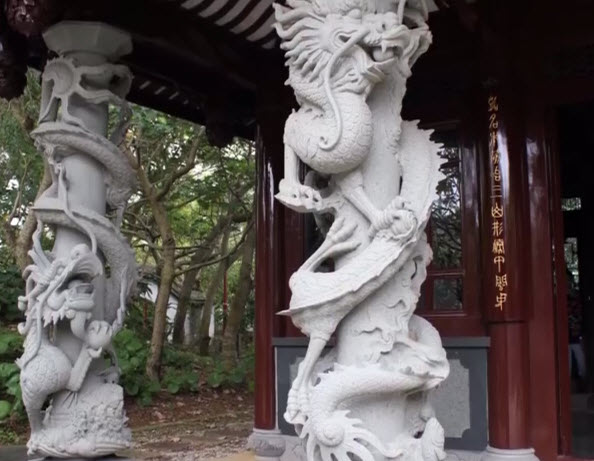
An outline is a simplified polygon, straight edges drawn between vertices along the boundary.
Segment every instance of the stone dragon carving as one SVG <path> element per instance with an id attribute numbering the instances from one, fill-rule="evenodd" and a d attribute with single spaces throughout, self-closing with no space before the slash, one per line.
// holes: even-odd
<path id="1" fill-rule="evenodd" d="M 25 312 L 26 320 L 18 330 L 26 336 L 23 356 L 18 360 L 23 398 L 31 426 L 31 437 L 28 443 L 29 454 L 62 458 L 104 456 L 130 446 L 130 436 L 123 407 L 123 390 L 117 383 L 119 372 L 111 343 L 113 337 L 122 327 L 128 298 L 135 286 L 136 270 L 134 254 L 119 229 L 125 206 L 134 188 L 134 172 L 115 144 L 104 137 L 100 127 L 107 126 L 108 103 L 119 109 L 120 117 L 113 130 L 112 141 L 122 137 L 131 112 L 124 99 L 132 77 L 125 67 L 105 63 L 93 66 L 82 66 L 75 57 L 61 56 L 49 62 L 42 77 L 42 101 L 39 125 L 31 134 L 51 167 L 53 183 L 36 201 L 32 209 L 39 222 L 30 256 L 33 263 L 25 269 L 26 294 L 19 299 L 19 308 Z M 54 248 L 50 253 L 42 248 L 43 231 L 48 225 L 54 228 Z M 115 211 L 114 222 L 104 216 L 107 206 Z M 111 357 L 111 365 L 106 365 L 105 354 Z M 49 399 L 49 406 L 42 412 Z"/>
<path id="2" fill-rule="evenodd" d="M 286 54 L 290 80 L 300 107 L 285 122 L 285 174 L 279 185 L 278 201 L 299 212 L 314 213 L 321 229 L 327 229 L 324 242 L 290 279 L 292 295 L 290 309 L 284 312 L 311 340 L 290 391 L 285 416 L 304 440 L 308 461 L 384 460 L 438 461 L 445 458 L 443 430 L 427 401 L 427 394 L 448 376 L 449 366 L 438 332 L 414 312 L 432 254 L 424 233 L 441 176 L 438 152 L 441 147 L 430 140 L 430 133 L 419 129 L 416 122 L 402 122 L 400 111 L 412 65 L 431 43 L 425 0 L 287 0 L 287 6 L 275 4 L 276 28 Z M 337 341 L 334 350 L 322 358 L 323 351 L 333 333 Z M 302 183 L 299 179 L 300 161 L 311 169 Z M 333 270 L 328 270 L 328 260 L 333 262 Z"/>

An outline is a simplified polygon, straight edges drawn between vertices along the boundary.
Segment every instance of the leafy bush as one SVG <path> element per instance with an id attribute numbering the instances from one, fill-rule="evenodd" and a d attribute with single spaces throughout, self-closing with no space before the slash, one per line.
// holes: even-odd
<path id="1" fill-rule="evenodd" d="M 5 445 L 9 445 L 17 443 L 19 440 L 19 434 L 12 430 L 4 427 L 0 427 L 0 446 Z"/>
<path id="2" fill-rule="evenodd" d="M 20 370 L 14 362 L 15 359 L 22 354 L 22 349 L 23 339 L 17 332 L 9 330 L 0 330 L 0 421 L 4 420 L 12 416 L 18 418 L 24 414 L 24 410 L 22 401 L 19 377 Z"/>
<path id="3" fill-rule="evenodd" d="M 16 364 L 12 363 L 0 363 L 0 422 L 13 414 L 18 415 L 23 414 L 23 405 L 22 401 L 19 377 L 20 377 L 20 371 Z"/>
<path id="4" fill-rule="evenodd" d="M 237 387 L 245 384 L 251 392 L 254 388 L 254 361 L 255 355 L 252 347 L 238 363 L 236 366 L 230 369 L 225 369 L 224 364 L 220 361 L 215 362 L 214 366 L 207 378 L 207 384 L 213 388 L 230 387 Z"/>
<path id="5" fill-rule="evenodd" d="M 199 380 L 199 374 L 192 370 L 178 370 L 170 367 L 165 373 L 161 384 L 166 388 L 169 393 L 174 394 L 181 392 L 195 392 L 198 390 Z"/>
<path id="6" fill-rule="evenodd" d="M 199 385 L 199 375 L 195 370 L 196 366 L 203 362 L 200 357 L 193 353 L 170 345 L 165 345 L 163 353 L 163 374 L 162 385 L 169 393 L 174 394 L 181 392 L 197 392 Z"/>
<path id="7" fill-rule="evenodd" d="M 121 372 L 120 383 L 123 387 L 127 395 L 135 397 L 141 405 L 146 405 L 150 404 L 153 395 L 160 390 L 160 384 L 156 381 L 149 380 L 145 373 L 145 368 L 149 349 L 149 345 L 147 341 L 142 339 L 129 329 L 122 329 L 116 336 L 114 340 L 114 346 L 116 351 Z"/>
<path id="8" fill-rule="evenodd" d="M 8 322 L 13 322 L 22 318 L 23 314 L 18 310 L 17 305 L 18 296 L 24 292 L 24 283 L 16 265 L 0 265 L 0 320 Z M 0 257 L 4 257 L 3 256 L 0 251 Z"/>
<path id="9" fill-rule="evenodd" d="M 10 330 L 0 330 L 0 361 L 4 362 L 8 361 L 12 362 L 16 359 L 22 354 L 23 350 L 23 338 L 18 332 Z"/>
<path id="10" fill-rule="evenodd" d="M 209 366 L 212 360 L 203 358 L 191 352 L 165 345 L 162 362 L 163 376 L 161 382 L 149 380 L 145 372 L 146 363 L 150 346 L 149 340 L 138 336 L 132 329 L 123 329 L 116 337 L 114 343 L 118 358 L 121 375 L 120 381 L 127 395 L 135 397 L 141 405 L 150 405 L 153 396 L 163 388 L 172 395 L 182 392 L 194 392 L 198 390 L 200 379 L 199 374 L 196 370 L 203 367 Z"/>

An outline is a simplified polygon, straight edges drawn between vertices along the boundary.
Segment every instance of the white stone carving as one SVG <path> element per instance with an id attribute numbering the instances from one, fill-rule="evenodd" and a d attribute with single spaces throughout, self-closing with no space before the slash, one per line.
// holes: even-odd
<path id="1" fill-rule="evenodd" d="M 307 459 L 301 441 L 298 437 L 283 435 L 285 442 L 286 448 L 279 461 L 307 461 Z M 444 461 L 481 461 L 485 453 L 481 451 L 457 450 L 446 450 L 446 457 Z M 533 460 L 525 460 L 528 461 L 535 461 Z"/>
<path id="2" fill-rule="evenodd" d="M 125 67 L 106 62 L 131 50 L 130 38 L 119 31 L 103 25 L 79 23 L 61 23 L 48 30 L 44 37 L 49 48 L 61 55 L 48 62 L 42 77 L 42 100 L 39 126 L 31 134 L 52 168 L 53 184 L 34 204 L 33 210 L 39 222 L 30 254 L 33 263 L 23 273 L 26 280 L 26 294 L 19 299 L 19 307 L 26 313 L 26 320 L 19 329 L 26 336 L 23 355 L 19 360 L 23 398 L 31 426 L 31 437 L 27 446 L 30 455 L 72 458 L 109 455 L 130 445 L 130 434 L 123 406 L 123 390 L 117 383 L 119 371 L 111 342 L 114 335 L 122 327 L 127 299 L 136 283 L 136 266 L 133 252 L 119 230 L 125 207 L 134 187 L 135 175 L 128 162 L 115 144 L 123 135 L 131 113 L 124 99 L 131 83 L 131 75 Z M 119 108 L 120 118 L 113 130 L 111 141 L 106 139 L 109 105 Z M 52 252 L 43 251 L 41 237 L 45 226 L 53 226 L 55 239 Z M 109 207 L 116 214 L 113 222 L 104 216 Z M 49 400 L 49 405 L 43 414 L 42 409 Z M 106 365 L 106 356 L 112 364 Z"/>
<path id="3" fill-rule="evenodd" d="M 310 339 L 307 352 L 290 391 L 285 416 L 304 441 L 307 461 L 385 460 L 435 461 L 444 459 L 444 433 L 428 401 L 428 393 L 447 377 L 450 368 L 438 333 L 428 322 L 413 314 L 432 254 L 424 232 L 440 179 L 439 146 L 430 140 L 430 133 L 419 129 L 416 122 L 402 122 L 400 111 L 412 65 L 431 43 L 425 0 L 287 0 L 287 6 L 275 5 L 276 28 L 287 56 L 289 80 L 301 108 L 289 116 L 285 128 L 285 172 L 276 197 L 285 205 L 299 212 L 314 213 L 320 228 L 326 232 L 325 241 L 289 280 L 292 293 L 290 309 L 284 312 Z M 336 347 L 324 357 L 320 356 L 331 335 L 336 334 Z M 302 184 L 299 177 L 300 161 L 311 169 Z"/>

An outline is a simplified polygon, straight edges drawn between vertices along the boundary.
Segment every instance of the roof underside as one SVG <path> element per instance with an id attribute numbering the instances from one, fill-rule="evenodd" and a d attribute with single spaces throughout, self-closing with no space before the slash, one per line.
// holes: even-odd
<path id="1" fill-rule="evenodd" d="M 134 44 L 134 52 L 121 60 L 135 73 L 129 100 L 207 126 L 216 144 L 223 144 L 235 135 L 252 138 L 255 128 L 255 107 L 258 89 L 264 88 L 271 82 L 285 82 L 286 72 L 273 25 L 274 19 L 272 6 L 273 0 L 128 0 L 124 2 L 116 0 L 79 0 L 72 2 L 62 1 L 63 9 L 56 20 L 85 20 L 106 22 L 131 33 Z M 30 65 L 41 68 L 46 52 L 39 37 L 31 37 L 29 41 Z M 428 0 L 429 11 L 438 10 L 436 3 L 447 7 L 445 0 Z"/>
<path id="2" fill-rule="evenodd" d="M 278 43 L 278 38 L 273 28 L 274 18 L 272 6 L 273 0 L 176 0 L 173 4 L 180 8 L 205 20 L 239 37 L 265 49 L 274 49 Z M 433 0 L 427 1 L 429 11 L 438 11 L 437 6 Z"/>

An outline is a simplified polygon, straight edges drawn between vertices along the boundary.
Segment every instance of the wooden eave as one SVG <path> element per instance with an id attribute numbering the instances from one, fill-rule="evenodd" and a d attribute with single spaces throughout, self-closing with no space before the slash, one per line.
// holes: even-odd
<path id="1" fill-rule="evenodd" d="M 129 96 L 130 101 L 203 125 L 220 139 L 229 140 L 231 136 L 253 138 L 255 132 L 256 102 L 259 93 L 265 92 L 270 85 L 280 88 L 287 76 L 276 36 L 272 28 L 272 0 L 63 0 L 54 21 L 77 20 L 104 22 L 129 32 L 133 40 L 133 52 L 120 60 L 133 71 L 134 78 Z M 29 38 L 29 64 L 40 69 L 48 55 L 40 36 Z M 445 16 L 455 20 L 455 13 L 464 2 L 452 0 L 448 3 L 443 1 L 436 2 L 441 11 L 433 3 L 430 23 Z M 238 26 L 242 20 L 246 22 L 245 31 Z"/>
<path id="2" fill-rule="evenodd" d="M 229 32 L 174 6 L 179 2 L 152 0 L 128 0 L 124 2 L 113 0 L 85 0 L 70 3 L 56 21 L 65 20 L 79 20 L 104 22 L 129 32 L 133 41 L 133 53 L 120 59 L 135 75 L 128 98 L 131 102 L 158 110 L 206 126 L 211 129 L 227 131 L 227 135 L 253 138 L 255 127 L 255 108 L 257 91 L 263 76 L 277 75 L 281 81 L 286 78 L 279 49 L 268 50 L 238 37 Z M 40 69 L 48 54 L 40 37 L 29 37 L 29 65 Z"/>

